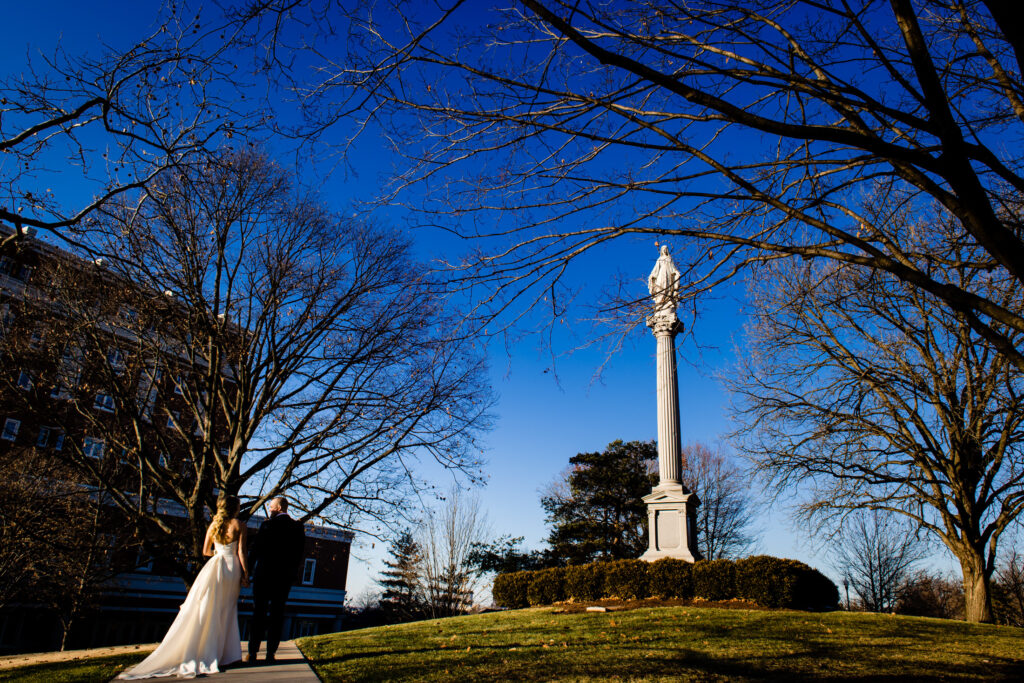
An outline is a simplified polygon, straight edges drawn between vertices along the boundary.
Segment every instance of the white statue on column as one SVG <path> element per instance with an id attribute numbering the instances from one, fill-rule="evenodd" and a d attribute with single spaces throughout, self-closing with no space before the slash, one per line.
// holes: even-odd
<path id="1" fill-rule="evenodd" d="M 678 299 L 680 274 L 673 260 L 668 251 L 668 246 L 662 245 L 660 255 L 648 279 L 648 289 L 655 302 L 655 315 L 661 313 L 674 317 L 676 313 L 676 307 Z"/>
<path id="2" fill-rule="evenodd" d="M 695 511 L 700 502 L 696 495 L 686 489 L 681 483 L 681 444 L 679 422 L 678 390 L 674 338 L 683 327 L 676 314 L 679 293 L 680 275 L 666 247 L 662 245 L 659 257 L 648 279 L 648 289 L 654 301 L 654 312 L 646 321 L 657 339 L 657 394 L 659 482 L 644 499 L 649 513 L 649 550 L 641 557 L 650 562 L 667 556 L 692 562 L 699 558 L 696 543 Z"/>

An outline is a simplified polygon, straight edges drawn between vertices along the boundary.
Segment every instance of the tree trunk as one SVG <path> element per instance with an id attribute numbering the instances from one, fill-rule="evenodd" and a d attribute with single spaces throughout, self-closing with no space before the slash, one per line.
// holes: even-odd
<path id="1" fill-rule="evenodd" d="M 965 599 L 965 618 L 967 622 L 984 623 L 993 622 L 990 586 L 990 577 L 986 571 L 984 557 L 979 553 L 973 553 L 969 555 L 964 555 L 960 558 L 963 576 L 963 583 Z"/>
<path id="2" fill-rule="evenodd" d="M 68 636 L 70 632 L 73 622 L 73 617 L 69 617 L 69 618 L 61 620 L 61 638 L 59 650 L 62 652 L 66 650 Z"/>

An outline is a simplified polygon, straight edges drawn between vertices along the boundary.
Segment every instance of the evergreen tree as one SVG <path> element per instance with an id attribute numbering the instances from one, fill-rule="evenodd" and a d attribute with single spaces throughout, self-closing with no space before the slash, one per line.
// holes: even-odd
<path id="1" fill-rule="evenodd" d="M 603 452 L 581 453 L 570 459 L 571 467 L 565 479 L 565 485 L 552 487 L 540 500 L 548 516 L 547 521 L 552 527 L 548 540 L 553 556 L 568 564 L 586 563 L 591 561 L 639 557 L 647 548 L 646 533 L 647 509 L 641 498 L 650 493 L 652 486 L 657 483 L 657 449 L 653 441 L 624 442 L 616 439 Z"/>
<path id="2" fill-rule="evenodd" d="M 384 589 L 380 602 L 382 610 L 391 613 L 399 620 L 412 620 L 420 617 L 423 612 L 423 592 L 421 579 L 423 558 L 421 548 L 409 531 L 405 530 L 392 540 L 390 549 L 391 559 L 385 561 L 385 568 L 378 582 Z"/>

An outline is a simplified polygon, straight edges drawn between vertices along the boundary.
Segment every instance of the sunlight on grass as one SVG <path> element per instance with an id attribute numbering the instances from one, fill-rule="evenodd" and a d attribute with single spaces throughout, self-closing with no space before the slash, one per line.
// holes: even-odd
<path id="1" fill-rule="evenodd" d="M 85 659 L 33 665 L 0 670 L 0 682 L 15 681 L 22 683 L 106 683 L 127 667 L 143 659 L 149 653 L 143 652 Z"/>
<path id="2" fill-rule="evenodd" d="M 298 644 L 323 681 L 376 680 L 436 681 L 447 680 L 598 680 L 616 677 L 633 680 L 749 680 L 770 677 L 849 679 L 869 677 L 964 680 L 1024 679 L 1024 630 L 941 620 L 866 614 L 747 610 L 688 607 L 670 607 L 596 613 L 558 614 L 548 607 L 376 628 L 302 639 Z"/>

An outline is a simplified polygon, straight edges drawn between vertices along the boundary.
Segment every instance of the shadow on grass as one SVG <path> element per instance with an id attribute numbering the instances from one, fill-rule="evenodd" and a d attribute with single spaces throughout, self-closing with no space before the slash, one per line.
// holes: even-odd
<path id="1" fill-rule="evenodd" d="M 321 659 L 315 663 L 323 681 L 342 680 L 376 681 L 393 680 L 421 680 L 542 681 L 587 678 L 598 680 L 614 678 L 628 679 L 665 677 L 680 680 L 764 680 L 813 681 L 825 679 L 844 682 L 894 680 L 906 681 L 991 680 L 1024 680 L 1024 664 L 1004 657 L 978 665 L 944 666 L 921 666 L 889 672 L 869 661 L 862 661 L 859 667 L 867 673 L 845 673 L 829 666 L 836 654 L 832 647 L 806 647 L 797 653 L 744 661 L 712 656 L 697 649 L 681 648 L 669 656 L 643 656 L 641 646 L 614 661 L 595 662 L 588 656 L 543 656 L 546 651 L 535 645 L 511 645 L 498 648 L 491 647 L 475 648 L 468 654 L 424 648 L 390 650 L 386 653 L 354 652 Z M 826 663 L 818 670 L 808 671 L 808 660 Z M 360 660 L 376 660 L 372 669 L 361 670 Z M 345 665 L 356 664 L 355 670 Z"/>
<path id="2" fill-rule="evenodd" d="M 148 653 L 141 654 L 133 653 L 76 661 L 76 660 L 46 663 L 5 669 L 0 669 L 0 682 L 16 681 L 23 683 L 106 683 L 126 668 L 142 660 Z"/>
<path id="3" fill-rule="evenodd" d="M 728 680 L 859 681 L 1024 680 L 1024 657 L 1016 653 L 1020 630 L 931 620 L 890 619 L 879 615 L 819 615 L 789 612 L 721 615 L 714 612 L 671 609 L 640 614 L 554 615 L 527 613 L 470 621 L 437 622 L 378 632 L 352 639 L 324 637 L 309 640 L 303 648 L 322 680 L 491 681 L 607 680 L 710 681 Z"/>

